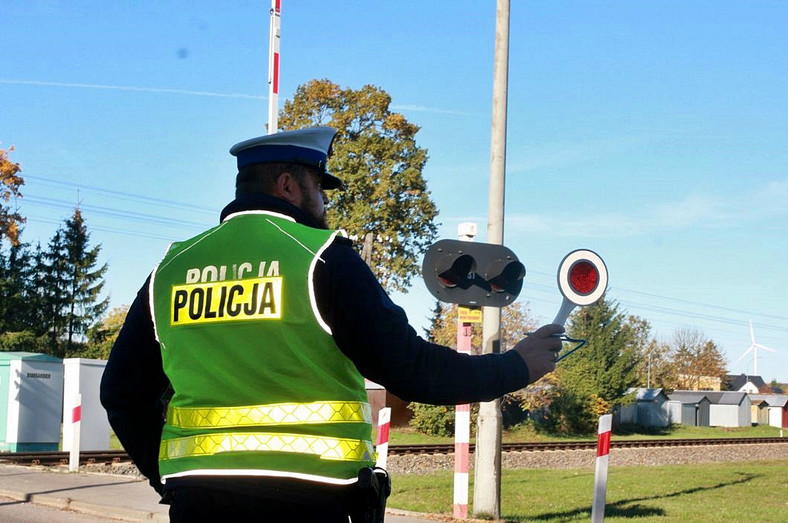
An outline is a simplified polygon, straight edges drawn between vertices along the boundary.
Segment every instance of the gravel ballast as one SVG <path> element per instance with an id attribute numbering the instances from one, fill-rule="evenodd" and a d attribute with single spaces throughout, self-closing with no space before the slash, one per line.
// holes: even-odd
<path id="1" fill-rule="evenodd" d="M 788 440 L 786 443 L 770 444 L 756 444 L 646 448 L 610 448 L 610 465 L 615 466 L 684 464 L 693 463 L 710 463 L 783 459 L 788 459 Z M 554 468 L 593 468 L 596 457 L 596 450 L 557 450 L 551 451 L 508 452 L 502 453 L 502 465 L 503 469 Z M 392 474 L 423 474 L 441 470 L 454 470 L 454 454 L 440 455 L 388 455 L 387 468 Z M 474 457 L 472 453 L 469 462 L 472 470 L 474 463 Z"/>
<path id="2" fill-rule="evenodd" d="M 766 444 L 715 445 L 701 446 L 637 448 L 610 448 L 610 466 L 630 466 L 641 465 L 650 466 L 676 464 L 707 463 L 788 459 L 788 439 L 786 443 Z M 557 450 L 549 451 L 505 452 L 501 455 L 503 469 L 524 469 L 551 468 L 556 469 L 579 468 L 593 468 L 596 457 L 596 450 Z M 392 474 L 425 474 L 441 470 L 454 470 L 454 453 L 444 454 L 388 455 L 387 468 Z M 80 467 L 81 471 L 130 475 L 140 475 L 135 466 L 130 463 L 118 463 L 113 465 L 95 464 Z M 469 462 L 471 470 L 474 465 L 474 457 L 472 453 Z"/>

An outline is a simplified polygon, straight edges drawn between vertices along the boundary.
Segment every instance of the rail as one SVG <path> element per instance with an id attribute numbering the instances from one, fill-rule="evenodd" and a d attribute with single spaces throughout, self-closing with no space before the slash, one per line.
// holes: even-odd
<path id="1" fill-rule="evenodd" d="M 755 438 L 676 439 L 616 440 L 611 441 L 611 448 L 658 448 L 688 446 L 721 445 L 766 444 L 788 443 L 788 438 L 772 437 Z M 0 464 L 31 465 L 43 465 L 48 466 L 65 465 L 69 464 L 69 452 L 28 452 L 0 453 Z M 502 452 L 529 452 L 579 450 L 592 450 L 596 448 L 596 441 L 568 441 L 564 442 L 538 442 L 506 443 L 502 444 Z M 80 465 L 109 465 L 131 462 L 130 458 L 125 451 L 80 451 Z M 450 454 L 454 452 L 454 444 L 432 444 L 428 445 L 389 445 L 389 455 L 440 454 Z M 474 451 L 474 444 L 470 444 L 470 450 Z"/>

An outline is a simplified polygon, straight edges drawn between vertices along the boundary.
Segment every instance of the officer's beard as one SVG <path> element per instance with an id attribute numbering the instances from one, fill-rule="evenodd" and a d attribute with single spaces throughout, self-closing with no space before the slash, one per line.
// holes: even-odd
<path id="1" fill-rule="evenodd" d="M 319 208 L 316 201 L 311 197 L 310 193 L 304 191 L 304 198 L 302 202 L 302 209 L 312 220 L 315 227 L 323 229 L 329 229 L 327 222 L 326 212 L 324 206 L 322 214 L 318 214 L 315 210 Z"/>

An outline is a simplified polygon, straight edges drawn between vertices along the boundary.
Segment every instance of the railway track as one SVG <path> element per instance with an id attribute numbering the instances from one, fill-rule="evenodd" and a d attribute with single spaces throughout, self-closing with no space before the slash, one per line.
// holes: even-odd
<path id="1" fill-rule="evenodd" d="M 788 444 L 788 438 L 770 437 L 755 438 L 678 439 L 616 440 L 611 441 L 611 448 L 657 448 L 689 446 L 762 444 Z M 48 466 L 65 465 L 69 464 L 69 452 L 18 452 L 16 453 L 0 453 L 0 464 L 33 465 L 44 465 Z M 528 452 L 574 450 L 592 450 L 596 448 L 596 441 L 568 441 L 564 442 L 543 442 L 503 443 L 502 452 Z M 80 465 L 107 465 L 131 462 L 125 451 L 81 451 L 80 456 Z M 440 454 L 449 454 L 454 452 L 454 444 L 434 444 L 430 445 L 389 445 L 389 455 Z M 474 451 L 474 444 L 469 447 Z"/>

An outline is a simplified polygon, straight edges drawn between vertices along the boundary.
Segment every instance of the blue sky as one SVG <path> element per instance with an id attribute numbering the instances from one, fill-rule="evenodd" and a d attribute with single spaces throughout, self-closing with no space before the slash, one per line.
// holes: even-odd
<path id="1" fill-rule="evenodd" d="M 590 248 L 605 258 L 610 274 L 609 296 L 627 312 L 651 321 L 654 336 L 667 340 L 680 328 L 696 328 L 722 347 L 733 373 L 753 373 L 753 358 L 737 359 L 749 345 L 749 320 L 753 321 L 757 341 L 779 352 L 759 352 L 758 369 L 763 378 L 788 382 L 788 278 L 785 263 L 788 253 L 788 5 L 783 2 L 695 1 L 511 2 L 511 21 L 505 242 L 527 266 L 521 298 L 541 321 L 551 321 L 561 303 L 554 275 L 563 255 L 577 248 Z M 232 197 L 235 165 L 227 149 L 238 141 L 266 133 L 269 2 L 146 1 L 130 2 L 5 0 L 0 35 L 0 148 L 16 147 L 10 158 L 21 164 L 26 181 L 19 210 L 29 219 L 22 240 L 45 243 L 78 203 L 110 269 L 106 279 L 113 306 L 127 304 L 171 241 L 184 239 L 215 223 L 218 210 Z M 280 104 L 309 79 L 326 78 L 346 88 L 374 84 L 391 93 L 393 108 L 421 127 L 417 140 L 430 154 L 424 174 L 440 211 L 440 237 L 455 239 L 459 222 L 476 221 L 483 241 L 486 231 L 495 14 L 495 0 L 340 2 L 283 0 Z M 418 279 L 408 296 L 395 296 L 418 329 L 425 325 L 434 302 Z"/>

